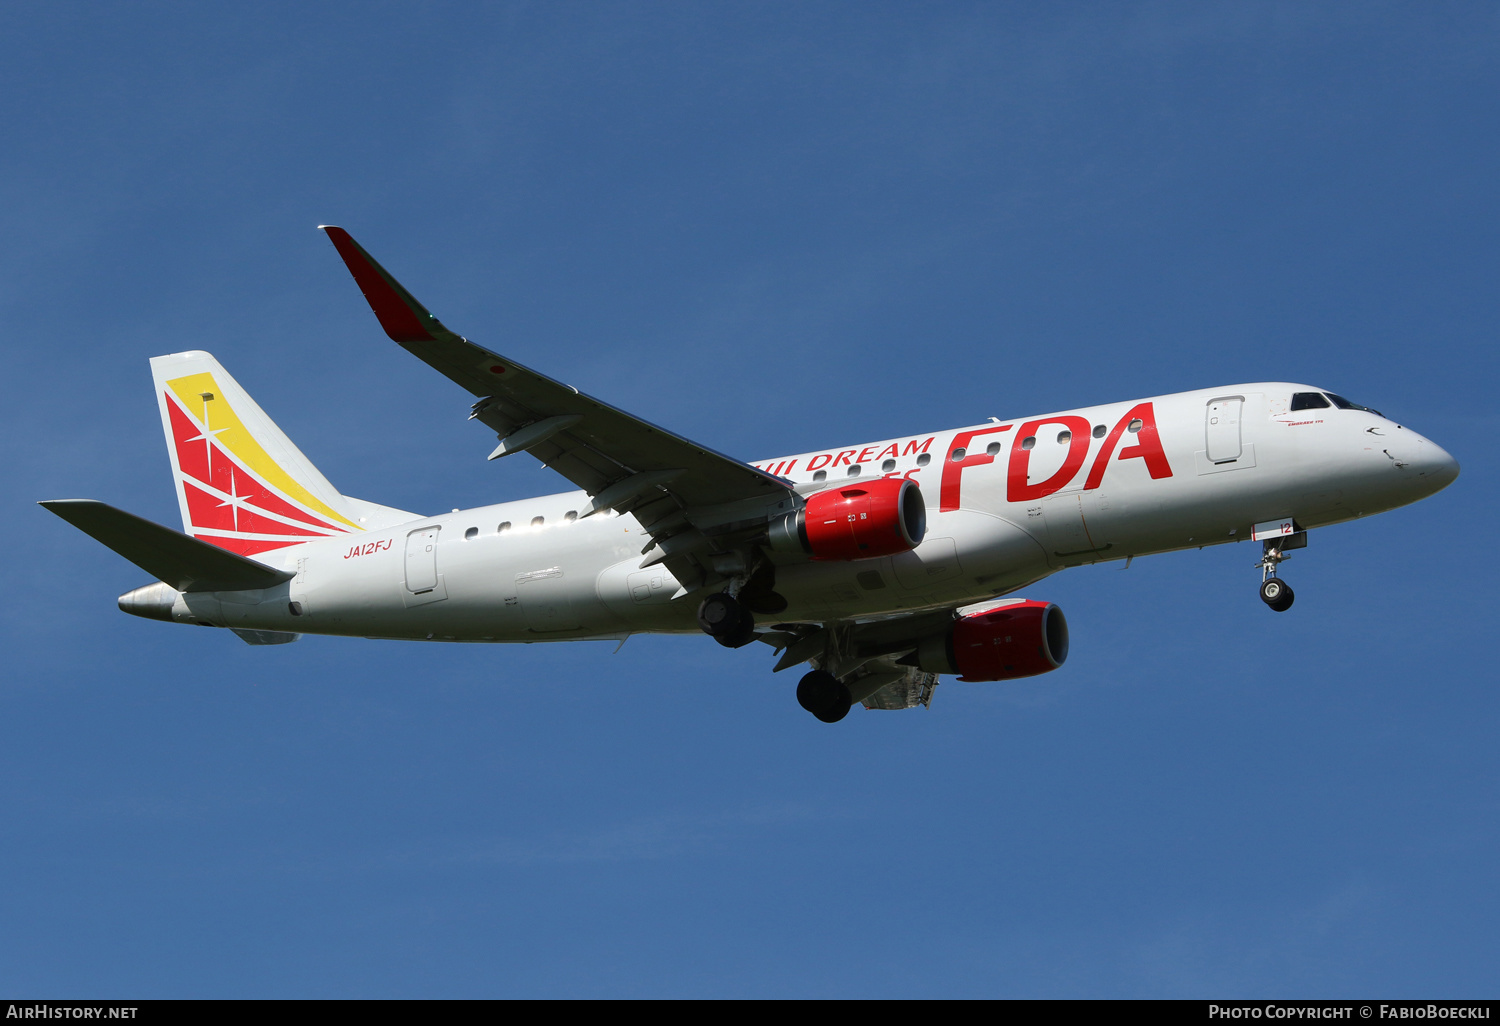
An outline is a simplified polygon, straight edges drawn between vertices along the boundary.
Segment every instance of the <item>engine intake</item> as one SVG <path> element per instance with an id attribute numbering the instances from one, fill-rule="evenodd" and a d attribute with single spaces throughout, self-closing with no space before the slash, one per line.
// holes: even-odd
<path id="1" fill-rule="evenodd" d="M 826 489 L 809 497 L 804 508 L 774 520 L 769 529 L 769 545 L 773 551 L 805 553 L 815 560 L 849 561 L 890 555 L 911 550 L 920 543 L 925 534 L 926 521 L 925 502 L 916 483 L 908 479 L 883 478 Z"/>
<path id="2" fill-rule="evenodd" d="M 903 660 L 929 672 L 958 674 L 961 681 L 980 682 L 1017 679 L 1049 672 L 1061 666 L 1068 655 L 1069 637 L 1066 621 L 1060 608 L 1053 603 L 1027 600 L 967 615 L 957 620 L 944 632 L 922 639 L 914 656 Z"/>

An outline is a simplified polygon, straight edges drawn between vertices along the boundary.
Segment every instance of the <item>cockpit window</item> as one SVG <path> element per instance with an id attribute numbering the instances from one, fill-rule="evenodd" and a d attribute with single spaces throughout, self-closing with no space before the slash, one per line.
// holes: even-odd
<path id="1" fill-rule="evenodd" d="M 1369 412 L 1378 416 L 1384 416 L 1377 411 L 1352 402 L 1338 395 L 1331 393 L 1326 393 L 1327 397 L 1337 408 L 1345 410 L 1355 410 Z"/>
<path id="2" fill-rule="evenodd" d="M 1325 409 L 1329 407 L 1329 402 L 1321 393 L 1315 392 L 1293 393 L 1290 407 L 1291 411 L 1296 411 L 1316 409 Z"/>

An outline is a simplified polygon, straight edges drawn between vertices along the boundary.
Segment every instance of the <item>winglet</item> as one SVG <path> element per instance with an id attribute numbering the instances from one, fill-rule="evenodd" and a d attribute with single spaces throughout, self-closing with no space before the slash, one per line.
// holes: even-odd
<path id="1" fill-rule="evenodd" d="M 431 329 L 443 330 L 441 324 L 343 229 L 332 225 L 319 225 L 319 229 L 326 233 L 348 268 L 387 335 L 397 343 L 436 341 Z"/>

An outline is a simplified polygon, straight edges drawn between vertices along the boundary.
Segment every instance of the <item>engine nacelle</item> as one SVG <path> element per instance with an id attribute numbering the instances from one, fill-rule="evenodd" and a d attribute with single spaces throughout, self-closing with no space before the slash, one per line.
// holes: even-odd
<path id="1" fill-rule="evenodd" d="M 1061 666 L 1067 657 L 1069 638 L 1066 621 L 1059 607 L 1049 602 L 1027 600 L 963 616 L 944 632 L 922 639 L 916 653 L 916 663 L 921 670 L 958 675 L 961 681 L 976 682 L 1017 679 L 1049 672 Z"/>
<path id="2" fill-rule="evenodd" d="M 809 496 L 805 508 L 773 520 L 769 532 L 769 545 L 774 551 L 806 553 L 814 560 L 849 561 L 890 555 L 915 549 L 925 535 L 926 520 L 925 503 L 917 484 L 909 479 L 881 478 L 829 488 Z"/>

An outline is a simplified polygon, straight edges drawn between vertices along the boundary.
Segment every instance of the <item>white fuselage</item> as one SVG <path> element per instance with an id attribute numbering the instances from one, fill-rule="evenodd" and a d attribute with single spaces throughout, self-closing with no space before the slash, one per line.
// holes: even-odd
<path id="1" fill-rule="evenodd" d="M 1433 442 L 1372 412 L 1331 408 L 1290 412 L 1291 394 L 1318 390 L 1288 383 L 1255 383 L 985 424 L 758 462 L 756 466 L 791 481 L 801 494 L 882 475 L 908 476 L 920 485 L 927 504 L 927 535 L 916 549 L 896 556 L 848 562 L 817 562 L 777 556 L 776 590 L 790 603 L 776 621 L 829 621 L 977 602 L 1023 587 L 1065 567 L 1247 539 L 1255 523 L 1293 517 L 1302 529 L 1324 526 L 1414 502 L 1456 478 L 1456 462 Z M 176 618 L 239 628 L 406 639 L 517 642 L 622 636 L 637 632 L 697 632 L 694 600 L 673 601 L 682 585 L 661 565 L 638 569 L 651 539 L 632 516 L 581 517 L 589 498 L 581 490 L 482 507 L 268 552 L 260 561 L 298 572 L 292 581 L 264 592 L 190 593 L 177 600 Z"/>

